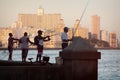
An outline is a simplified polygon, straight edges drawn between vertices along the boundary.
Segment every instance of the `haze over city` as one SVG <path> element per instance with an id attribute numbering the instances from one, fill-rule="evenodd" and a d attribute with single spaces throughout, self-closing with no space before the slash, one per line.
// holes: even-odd
<path id="1" fill-rule="evenodd" d="M 48 13 L 59 13 L 61 14 L 66 26 L 71 27 L 74 25 L 76 19 L 80 19 L 81 16 L 88 0 L 66 0 L 68 1 L 64 0 L 0 0 L 0 12 L 1 10 L 0 17 L 0 27 L 5 27 L 10 26 L 13 22 L 17 21 L 19 12 L 20 13 L 35 14 L 37 13 L 37 9 L 41 6 L 44 8 L 44 12 L 47 14 Z M 101 26 L 100 26 L 102 30 L 105 30 L 119 33 L 119 28 L 120 22 L 119 24 L 120 18 L 120 13 L 119 6 L 120 0 L 89 0 L 89 2 L 87 8 L 83 17 L 81 21 L 81 24 L 89 28 L 91 27 L 91 17 L 92 15 L 96 15 L 100 16 Z"/>

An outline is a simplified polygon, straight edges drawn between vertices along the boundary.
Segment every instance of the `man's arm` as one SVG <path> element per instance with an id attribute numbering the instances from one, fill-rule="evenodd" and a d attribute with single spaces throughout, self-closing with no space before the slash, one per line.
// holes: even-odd
<path id="1" fill-rule="evenodd" d="M 12 39 L 14 40 L 13 43 L 18 43 L 16 42 L 20 40 L 19 39 L 13 38 Z"/>
<path id="2" fill-rule="evenodd" d="M 19 39 L 13 38 L 13 40 L 15 40 L 19 41 Z"/>
<path id="3" fill-rule="evenodd" d="M 51 41 L 50 36 L 43 37 L 43 40 L 46 41 L 50 41 L 50 39 Z"/>
<path id="4" fill-rule="evenodd" d="M 37 45 L 38 45 L 39 41 L 38 43 L 37 35 L 34 39 L 34 44 Z"/>
<path id="5" fill-rule="evenodd" d="M 27 37 L 28 42 L 32 44 L 34 44 L 34 42 L 30 41 L 29 37 L 28 39 Z"/>

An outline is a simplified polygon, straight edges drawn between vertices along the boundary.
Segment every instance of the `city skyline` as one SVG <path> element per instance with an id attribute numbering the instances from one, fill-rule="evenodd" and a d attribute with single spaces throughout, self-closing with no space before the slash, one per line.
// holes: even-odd
<path id="1" fill-rule="evenodd" d="M 22 14 L 24 13 L 19 14 L 18 19 L 18 21 L 14 22 L 11 26 L 11 27 L 6 28 L 2 28 L 0 29 L 1 31 L 0 41 L 3 46 L 5 47 L 7 43 L 7 42 L 6 38 L 7 40 L 8 35 L 10 32 L 16 35 L 13 36 L 19 39 L 22 35 L 24 32 L 28 32 L 29 36 L 32 39 L 30 40 L 34 40 L 35 34 L 36 36 L 36 32 L 39 28 L 40 29 L 46 30 L 44 32 L 44 35 L 48 35 L 47 34 L 51 35 L 57 33 L 55 32 L 59 33 L 59 34 L 53 37 L 52 38 L 54 39 L 49 42 L 45 44 L 47 44 L 46 47 L 50 47 L 51 48 L 56 47 L 60 47 L 61 40 L 60 37 L 60 33 L 63 31 L 64 23 L 63 19 L 61 19 L 61 14 L 44 14 L 44 9 L 40 7 L 38 10 L 38 14 Z M 100 41 L 104 39 L 102 37 L 104 36 L 105 41 L 108 41 L 106 40 L 108 38 L 110 43 L 108 44 L 111 44 L 111 47 L 115 47 L 116 46 L 117 48 L 117 44 L 120 44 L 118 43 L 120 42 L 116 43 L 117 39 L 116 37 L 116 33 L 112 32 L 111 33 L 111 34 L 108 33 L 109 35 L 105 34 L 101 34 L 99 33 L 103 33 L 100 29 L 100 17 L 98 15 L 94 15 L 93 17 L 92 15 L 92 22 L 91 20 L 92 28 L 92 32 L 90 33 L 87 28 L 81 26 L 83 25 L 79 24 L 80 20 L 77 19 L 74 26 L 74 30 L 73 28 L 69 28 L 70 30 L 68 34 L 70 38 L 71 37 L 72 37 L 73 32 L 71 31 L 77 30 L 74 32 L 74 36 L 79 36 L 83 38 L 88 39 L 91 41 L 93 41 L 92 43 L 96 46 L 95 47 L 106 47 L 110 46 L 106 43 L 106 46 L 103 40 L 102 42 Z M 95 42 L 92 40 L 95 40 L 98 39 L 97 42 L 93 43 Z M 18 45 L 14 46 L 17 47 L 17 46 Z M 111 37 L 109 36 L 110 35 L 111 35 Z M 51 31 L 52 29 L 52 33 Z M 107 32 L 106 30 L 105 32 Z M 89 36 L 88 34 L 89 32 Z M 105 38 L 106 35 L 106 39 Z"/>
<path id="2" fill-rule="evenodd" d="M 18 14 L 22 13 L 31 14 L 37 14 L 37 10 L 41 5 L 44 8 L 45 12 L 45 14 L 50 13 L 59 13 L 61 14 L 66 26 L 73 27 L 74 24 L 76 19 L 80 19 L 81 16 L 87 2 L 87 0 L 79 0 L 69 1 L 69 3 L 65 1 L 61 0 L 58 1 L 54 0 L 50 1 L 46 0 L 35 0 L 31 1 L 27 0 L 19 0 L 21 1 L 15 0 L 10 1 L 8 0 L 0 0 L 0 8 L 1 12 L 0 19 L 0 27 L 5 27 L 10 26 L 13 22 L 17 21 L 18 17 Z M 120 1 L 118 0 L 107 0 L 103 1 L 99 0 L 89 0 L 89 2 L 87 8 L 83 17 L 81 21 L 81 25 L 85 26 L 90 29 L 91 27 L 91 17 L 92 15 L 96 15 L 100 16 L 100 24 L 101 30 L 105 30 L 113 32 L 115 32 L 119 33 L 119 28 L 120 22 L 119 24 L 120 15 L 119 17 L 120 12 L 119 9 L 119 5 Z M 109 1 L 109 5 L 108 3 Z"/>

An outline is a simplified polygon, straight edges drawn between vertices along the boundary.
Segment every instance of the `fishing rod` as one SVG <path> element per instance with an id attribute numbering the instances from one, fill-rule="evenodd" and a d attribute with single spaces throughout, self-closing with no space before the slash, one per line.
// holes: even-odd
<path id="1" fill-rule="evenodd" d="M 50 35 L 50 37 L 58 35 L 60 35 L 60 33 L 55 33 L 57 34 Z"/>
<path id="2" fill-rule="evenodd" d="M 53 34 L 49 36 L 43 37 L 45 38 L 54 36 L 59 35 L 60 35 L 60 33 L 56 33 L 54 34 Z M 28 45 L 31 46 L 33 44 Z"/>
<path id="3" fill-rule="evenodd" d="M 49 35 L 44 38 L 49 37 L 50 37 L 58 35 L 60 35 L 60 33 L 55 33 L 57 34 L 53 34 L 49 36 Z"/>
<path id="4" fill-rule="evenodd" d="M 49 37 L 56 36 L 56 35 L 60 35 L 61 34 L 53 30 L 48 29 L 46 30 L 46 29 L 44 30 L 45 32 L 44 33 L 45 33 L 45 35 L 48 34 Z M 51 36 L 50 34 L 52 34 Z M 50 36 L 49 35 L 50 35 Z"/>
<path id="5" fill-rule="evenodd" d="M 87 0 L 87 2 L 82 14 L 78 23 L 73 33 L 73 38 L 77 30 L 82 19 L 84 15 L 88 5 L 89 1 L 90 0 Z"/>

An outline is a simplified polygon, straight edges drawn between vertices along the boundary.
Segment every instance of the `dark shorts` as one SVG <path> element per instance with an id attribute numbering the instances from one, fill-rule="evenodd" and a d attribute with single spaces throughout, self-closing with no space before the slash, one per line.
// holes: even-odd
<path id="1" fill-rule="evenodd" d="M 28 49 L 22 49 L 22 56 L 23 58 L 27 57 L 28 51 Z"/>
<path id="2" fill-rule="evenodd" d="M 38 49 L 38 54 L 42 55 L 43 51 L 43 49 Z"/>

